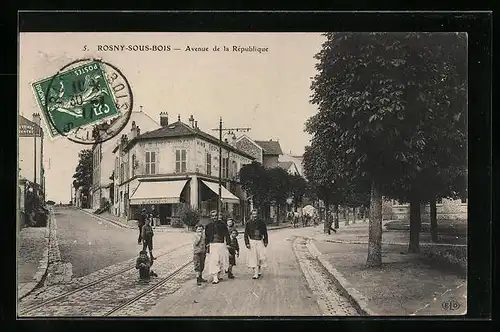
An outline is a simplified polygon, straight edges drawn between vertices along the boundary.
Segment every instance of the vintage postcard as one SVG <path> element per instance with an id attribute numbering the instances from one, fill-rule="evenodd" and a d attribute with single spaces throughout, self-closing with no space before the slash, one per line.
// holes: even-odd
<path id="1" fill-rule="evenodd" d="M 19 41 L 17 298 L 19 318 L 156 316 L 161 317 L 274 316 L 409 316 L 464 315 L 467 311 L 467 33 L 366 32 L 292 33 L 148 33 L 137 32 L 93 33 L 20 32 Z"/>

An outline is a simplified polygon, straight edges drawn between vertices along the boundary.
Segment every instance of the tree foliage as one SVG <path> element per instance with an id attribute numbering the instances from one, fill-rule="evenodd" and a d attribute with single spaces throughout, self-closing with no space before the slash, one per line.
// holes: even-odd
<path id="1" fill-rule="evenodd" d="M 86 207 L 90 196 L 90 189 L 92 185 L 93 163 L 93 155 L 91 149 L 84 149 L 79 152 L 79 160 L 78 164 L 75 169 L 75 173 L 73 175 L 73 187 L 77 190 L 81 188 L 81 192 L 82 198 L 85 197 L 87 198 L 87 202 L 83 202 Z"/>
<path id="2" fill-rule="evenodd" d="M 447 184 L 452 187 L 457 178 L 462 178 L 465 147 L 465 88 L 466 38 L 464 34 L 439 33 L 327 33 L 322 49 L 316 56 L 318 74 L 313 78 L 311 102 L 318 106 L 318 112 L 306 122 L 306 131 L 312 135 L 311 149 L 328 157 L 314 165 L 312 177 L 316 183 L 326 185 L 331 176 L 325 168 L 332 167 L 346 171 L 342 176 L 352 185 L 355 178 L 353 193 L 358 193 L 356 182 L 360 179 L 371 183 L 371 194 L 370 242 L 367 264 L 371 266 L 381 266 L 381 220 L 373 220 L 375 215 L 379 216 L 381 209 L 381 193 L 418 202 L 429 196 L 428 183 L 439 184 L 439 191 Z M 339 165 L 331 165 L 332 160 L 338 161 Z"/>

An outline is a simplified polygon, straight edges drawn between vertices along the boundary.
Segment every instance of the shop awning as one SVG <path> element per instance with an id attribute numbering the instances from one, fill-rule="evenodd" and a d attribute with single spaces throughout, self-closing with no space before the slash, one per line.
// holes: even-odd
<path id="1" fill-rule="evenodd" d="M 221 188 L 221 193 L 222 197 L 221 198 L 222 202 L 228 203 L 239 204 L 240 202 L 239 198 L 234 195 L 222 185 Z M 203 183 L 211 190 L 216 194 L 218 195 L 219 186 L 218 183 L 215 183 L 202 180 Z"/>
<path id="2" fill-rule="evenodd" d="M 130 205 L 153 204 L 168 204 L 179 203 L 181 193 L 188 180 L 176 180 L 174 181 L 165 181 L 145 182 L 141 182 L 136 190 L 129 199 Z"/>

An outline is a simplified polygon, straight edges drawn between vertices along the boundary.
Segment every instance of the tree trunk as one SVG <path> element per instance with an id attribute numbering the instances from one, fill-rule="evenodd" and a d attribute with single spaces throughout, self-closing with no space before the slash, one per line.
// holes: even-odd
<path id="1" fill-rule="evenodd" d="M 430 230 L 431 234 L 432 242 L 437 242 L 439 241 L 438 237 L 437 226 L 437 216 L 436 201 L 436 197 L 432 196 L 430 200 Z"/>
<path id="2" fill-rule="evenodd" d="M 353 207 L 353 224 L 357 223 L 356 222 L 356 216 L 357 218 L 356 211 L 356 207 Z"/>
<path id="3" fill-rule="evenodd" d="M 382 198 L 379 181 L 375 178 L 372 182 L 370 208 L 369 229 L 368 252 L 367 260 L 366 265 L 369 267 L 380 267 L 382 264 L 381 248 L 382 244 Z"/>
<path id="4" fill-rule="evenodd" d="M 337 203 L 335 206 L 335 221 L 334 219 L 335 225 L 335 229 L 338 229 L 339 227 L 339 207 Z"/>
<path id="5" fill-rule="evenodd" d="M 280 204 L 276 204 L 276 224 L 279 225 L 280 211 Z"/>
<path id="6" fill-rule="evenodd" d="M 345 224 L 347 227 L 350 223 L 349 222 L 349 207 L 346 207 L 344 211 L 345 219 Z"/>
<path id="7" fill-rule="evenodd" d="M 414 194 L 410 202 L 410 235 L 408 251 L 410 253 L 420 253 L 419 240 L 420 230 L 421 226 L 420 203 L 420 199 Z"/>
<path id="8" fill-rule="evenodd" d="M 324 233 L 327 234 L 328 234 L 330 229 L 329 214 L 329 203 L 328 205 L 325 201 L 325 216 L 324 229 Z"/>

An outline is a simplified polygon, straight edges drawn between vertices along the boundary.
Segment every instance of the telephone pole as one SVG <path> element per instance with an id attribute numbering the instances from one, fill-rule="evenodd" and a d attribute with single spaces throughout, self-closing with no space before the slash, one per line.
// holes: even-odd
<path id="1" fill-rule="evenodd" d="M 211 130 L 219 131 L 219 163 L 218 192 L 219 196 L 217 202 L 217 215 L 220 216 L 222 209 L 222 196 L 221 198 L 222 192 L 222 150 L 223 140 L 222 142 L 223 132 L 227 134 L 233 134 L 236 132 L 247 132 L 252 129 L 248 127 L 224 128 L 223 129 L 223 124 L 222 117 L 220 117 L 219 124 L 219 128 Z M 228 166 L 229 168 L 229 161 Z"/>

